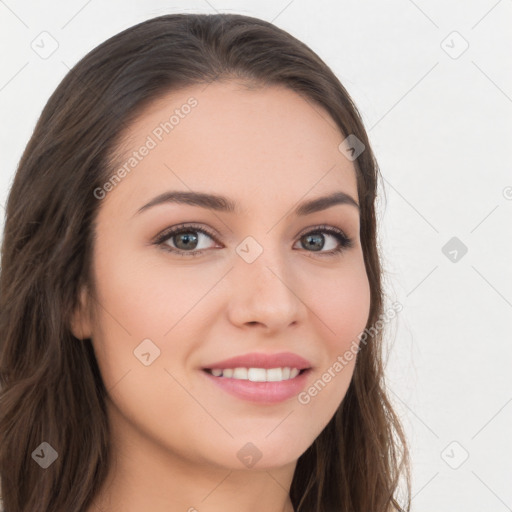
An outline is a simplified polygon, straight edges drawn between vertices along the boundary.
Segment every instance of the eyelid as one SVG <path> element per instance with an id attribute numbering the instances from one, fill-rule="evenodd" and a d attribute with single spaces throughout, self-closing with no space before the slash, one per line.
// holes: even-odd
<path id="1" fill-rule="evenodd" d="M 155 244 L 160 244 L 169 239 L 171 234 L 177 234 L 182 231 L 189 230 L 193 231 L 197 231 L 205 234 L 212 238 L 216 243 L 220 243 L 217 239 L 216 235 L 212 231 L 207 228 L 203 226 L 192 223 L 182 223 L 167 228 L 158 234 L 151 242 Z"/>
<path id="2" fill-rule="evenodd" d="M 338 249 L 327 251 L 305 251 L 322 256 L 335 256 L 354 246 L 354 239 L 347 235 L 344 230 L 335 226 L 326 224 L 321 224 L 304 228 L 295 238 L 298 240 L 307 234 L 326 233 L 336 238 L 339 245 Z M 204 226 L 194 223 L 181 223 L 167 228 L 157 235 L 151 243 L 163 246 L 172 236 L 188 230 L 195 231 L 205 234 L 218 244 L 223 245 L 212 231 Z M 168 247 L 163 250 L 180 255 L 186 255 L 186 257 L 200 255 L 210 249 L 203 249 L 187 251 L 171 247 Z"/>

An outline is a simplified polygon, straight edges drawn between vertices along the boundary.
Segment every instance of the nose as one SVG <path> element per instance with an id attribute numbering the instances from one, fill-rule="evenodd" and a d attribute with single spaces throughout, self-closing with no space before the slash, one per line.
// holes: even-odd
<path id="1" fill-rule="evenodd" d="M 300 284 L 293 276 L 293 270 L 288 263 L 278 251 L 265 248 L 261 254 L 252 262 L 241 256 L 236 256 L 233 270 L 229 273 L 230 285 L 232 292 L 229 301 L 228 314 L 231 322 L 238 327 L 246 328 L 250 326 L 257 327 L 270 333 L 278 331 L 290 326 L 297 326 L 305 317 L 307 308 L 302 297 Z"/>

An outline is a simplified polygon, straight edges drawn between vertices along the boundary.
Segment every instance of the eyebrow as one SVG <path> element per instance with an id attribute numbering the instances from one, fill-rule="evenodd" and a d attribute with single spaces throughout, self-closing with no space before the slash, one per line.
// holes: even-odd
<path id="1" fill-rule="evenodd" d="M 210 209 L 221 212 L 226 212 L 239 215 L 240 213 L 236 203 L 225 196 L 206 193 L 187 191 L 169 191 L 159 195 L 137 210 L 136 214 L 139 214 L 157 205 L 172 203 L 184 204 L 194 206 Z M 360 206 L 349 194 L 339 191 L 332 194 L 306 201 L 300 204 L 295 208 L 294 213 L 297 216 L 303 216 L 324 210 L 335 205 L 343 204 L 355 206 L 359 212 Z"/>

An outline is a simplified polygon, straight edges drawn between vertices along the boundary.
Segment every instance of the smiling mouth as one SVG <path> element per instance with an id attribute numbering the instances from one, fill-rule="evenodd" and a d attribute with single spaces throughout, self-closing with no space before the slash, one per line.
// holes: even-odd
<path id="1" fill-rule="evenodd" d="M 291 380 L 309 370 L 310 369 L 301 369 L 289 367 L 263 368 L 257 368 L 235 367 L 237 368 L 217 369 L 204 368 L 204 371 L 213 376 L 225 379 L 240 380 L 244 380 L 254 382 L 279 382 Z"/>

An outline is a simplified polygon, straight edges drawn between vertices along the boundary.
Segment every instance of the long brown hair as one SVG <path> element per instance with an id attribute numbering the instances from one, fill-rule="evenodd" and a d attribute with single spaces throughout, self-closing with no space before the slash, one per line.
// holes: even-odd
<path id="1" fill-rule="evenodd" d="M 366 147 L 355 161 L 360 209 L 360 235 L 371 292 L 371 304 L 367 327 L 371 328 L 383 313 L 383 296 L 374 203 L 380 174 L 359 114 L 351 98 L 329 67 L 306 45 L 279 28 L 261 19 L 233 14 L 172 14 L 150 19 L 113 36 L 86 55 L 67 74 L 48 101 L 23 154 L 8 197 L 2 252 L 0 283 L 0 479 L 5 512 L 80 512 L 89 507 L 104 481 L 111 461 L 104 387 L 90 339 L 78 341 L 69 329 L 83 284 L 93 291 L 91 267 L 95 221 L 100 203 L 93 192 L 113 175 L 113 157 L 121 133 L 152 101 L 178 88 L 232 78 L 253 85 L 284 85 L 328 112 L 344 136 L 355 135 Z M 289 493 L 296 512 L 364 511 L 381 512 L 410 509 L 409 457 L 402 427 L 389 401 L 384 383 L 381 329 L 373 334 L 358 352 L 353 377 L 344 399 L 328 425 L 298 460 Z M 58 453 L 57 459 L 45 470 L 35 463 L 34 452 L 45 441 Z M 398 504 L 397 494 L 404 476 L 406 484 L 405 503 Z"/>

